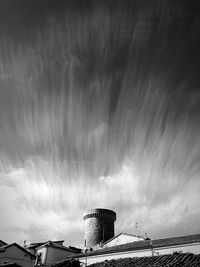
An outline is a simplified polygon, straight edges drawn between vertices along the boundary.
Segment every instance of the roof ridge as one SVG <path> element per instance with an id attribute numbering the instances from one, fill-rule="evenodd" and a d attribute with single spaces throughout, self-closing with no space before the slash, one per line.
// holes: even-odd
<path id="1" fill-rule="evenodd" d="M 128 251 L 144 249 L 161 247 L 177 245 L 193 243 L 200 242 L 200 234 L 196 234 L 196 235 L 185 236 L 181 236 L 173 238 L 168 238 L 149 240 L 141 240 L 127 243 L 108 247 L 101 248 L 87 253 L 88 256 L 113 253 L 118 252 L 124 251 Z M 85 254 L 86 253 L 82 253 L 78 255 L 84 256 Z"/>
<path id="2" fill-rule="evenodd" d="M 29 251 L 23 247 L 18 244 L 19 243 L 13 242 L 15 243 L 11 243 L 1 247 L 1 248 L 5 248 L 5 249 L 9 247 L 14 245 L 18 247 L 18 248 L 22 250 L 26 253 L 30 255 L 30 256 L 35 258 L 35 255 L 34 255 Z"/>
<path id="3" fill-rule="evenodd" d="M 154 266 L 168 266 L 170 263 L 170 266 L 182 266 L 186 264 L 187 264 L 188 267 L 198 266 L 196 265 L 199 264 L 200 260 L 200 255 L 196 255 L 192 253 L 176 253 L 172 254 L 155 256 L 153 259 L 152 256 L 150 256 L 137 257 L 116 259 L 108 260 L 89 265 L 92 267 L 98 267 L 103 266 L 106 261 L 106 267 L 112 260 L 112 265 L 116 263 L 116 266 L 127 266 L 125 265 L 132 266 L 145 266 L 149 265 Z"/>
<path id="4" fill-rule="evenodd" d="M 142 236 L 138 236 L 136 235 L 123 232 L 120 232 L 120 233 L 106 241 L 101 245 L 103 246 L 113 240 L 119 236 L 123 234 L 123 235 L 127 235 L 128 236 L 140 238 L 140 237 L 143 238 Z"/>

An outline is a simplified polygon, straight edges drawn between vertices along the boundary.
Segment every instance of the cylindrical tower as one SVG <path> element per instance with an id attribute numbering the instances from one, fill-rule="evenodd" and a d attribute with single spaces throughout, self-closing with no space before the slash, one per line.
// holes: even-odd
<path id="1" fill-rule="evenodd" d="M 83 218 L 85 221 L 85 234 L 84 236 L 86 243 L 87 248 L 89 248 L 101 243 L 101 242 L 105 242 L 111 238 L 114 237 L 114 222 L 116 219 L 116 214 L 114 211 L 107 209 L 102 209 L 98 208 L 96 209 L 92 209 L 88 211 L 85 213 Z"/>

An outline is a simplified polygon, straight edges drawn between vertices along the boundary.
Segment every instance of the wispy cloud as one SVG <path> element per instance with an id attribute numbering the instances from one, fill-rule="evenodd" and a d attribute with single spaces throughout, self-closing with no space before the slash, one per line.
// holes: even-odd
<path id="1" fill-rule="evenodd" d="M 129 9 L 124 5 L 114 8 L 95 5 L 81 14 L 78 9 L 60 17 L 50 16 L 41 29 L 37 28 L 24 39 L 14 44 L 12 38 L 4 39 L 1 44 L 0 79 L 0 147 L 0 185 L 1 201 L 0 210 L 3 215 L 1 229 L 11 233 L 3 236 L 4 240 L 23 239 L 62 239 L 62 234 L 80 245 L 83 231 L 82 216 L 85 210 L 94 207 L 104 207 L 114 209 L 118 216 L 116 227 L 117 231 L 134 231 L 135 221 L 140 223 L 142 233 L 147 232 L 154 236 L 189 233 L 199 230 L 195 218 L 199 218 L 199 163 L 200 157 L 199 124 L 198 126 L 200 96 L 197 89 L 200 85 L 196 69 L 200 66 L 196 58 L 197 28 L 191 28 L 190 21 L 183 25 L 176 18 L 180 12 L 186 12 L 184 5 L 171 11 L 171 7 L 161 6 L 149 7 L 146 3 L 145 7 L 136 6 Z M 186 37 L 185 33 L 192 33 L 192 45 Z M 176 37 L 170 26 L 172 22 L 176 33 Z"/>

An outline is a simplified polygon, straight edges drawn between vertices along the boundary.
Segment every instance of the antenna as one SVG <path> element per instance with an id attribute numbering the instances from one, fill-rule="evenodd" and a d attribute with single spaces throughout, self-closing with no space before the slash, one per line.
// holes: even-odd
<path id="1" fill-rule="evenodd" d="M 105 225 L 105 221 L 103 221 L 103 236 L 102 240 L 103 238 L 102 243 L 104 243 L 104 236 L 105 234 L 104 229 Z"/>
<path id="2" fill-rule="evenodd" d="M 87 266 L 87 244 L 86 239 L 84 239 L 85 253 L 85 266 Z"/>
<path id="3" fill-rule="evenodd" d="M 84 239 L 84 246 L 86 252 L 87 246 L 86 239 Z"/>
<path id="4" fill-rule="evenodd" d="M 140 235 L 139 224 L 137 221 L 135 224 L 135 233 L 138 238 L 139 238 Z"/>

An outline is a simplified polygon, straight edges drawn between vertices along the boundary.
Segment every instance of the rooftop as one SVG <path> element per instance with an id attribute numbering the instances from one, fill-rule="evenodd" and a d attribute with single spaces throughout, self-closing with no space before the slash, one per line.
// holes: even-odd
<path id="1" fill-rule="evenodd" d="M 197 235 L 192 235 L 176 237 L 165 238 L 161 239 L 151 240 L 137 241 L 120 245 L 109 247 L 104 248 L 93 251 L 87 252 L 87 256 L 91 256 L 105 254 L 127 251 L 131 251 L 143 249 L 155 248 L 169 246 L 194 243 L 200 242 L 200 234 L 195 234 Z M 85 257 L 85 253 L 80 253 L 82 254 L 78 254 L 79 257 Z"/>
<path id="2" fill-rule="evenodd" d="M 91 264 L 90 267 L 103 267 L 107 266 L 112 267 L 120 267 L 124 266 L 129 267 L 149 267 L 147 266 L 156 267 L 199 267 L 200 265 L 200 255 L 196 255 L 189 253 L 182 254 L 176 253 L 175 253 L 171 255 L 165 255 L 150 257 L 130 258 L 128 258 L 113 260 L 101 262 L 99 263 Z"/>
<path id="3" fill-rule="evenodd" d="M 105 261 L 89 265 L 91 267 L 199 267 L 200 265 L 200 255 L 195 255 L 191 253 L 173 253 L 175 254 L 167 255 L 155 256 L 153 257 L 127 258 L 112 260 L 105 260 Z M 75 266 L 79 266 L 78 261 L 70 259 L 66 259 L 66 260 L 61 261 L 51 264 L 50 267 L 56 267 Z"/>
<path id="4" fill-rule="evenodd" d="M 26 247 L 31 248 L 36 248 L 48 242 L 50 242 L 62 244 L 64 241 L 65 240 L 52 241 L 48 240 L 48 241 L 41 242 L 29 243 L 31 244 Z"/>
<path id="5" fill-rule="evenodd" d="M 2 252 L 6 251 L 6 249 L 12 246 L 14 246 L 23 251 L 32 258 L 35 259 L 35 256 L 30 252 L 29 251 L 18 244 L 16 243 L 10 243 L 12 244 L 8 244 L 4 246 L 1 246 L 0 248 L 0 252 Z"/>
<path id="6" fill-rule="evenodd" d="M 46 243 L 42 244 L 36 248 L 39 249 L 43 247 L 52 247 L 57 248 L 59 249 L 68 251 L 76 253 L 80 252 L 82 250 L 77 249 L 79 248 L 71 247 L 67 247 L 62 245 L 57 242 L 58 243 L 51 241 L 47 241 Z"/>
<path id="7" fill-rule="evenodd" d="M 144 237 L 135 235 L 134 234 L 130 234 L 122 232 L 120 233 L 108 240 L 102 244 L 102 246 L 106 245 L 106 244 L 120 236 L 123 235 L 127 236 L 132 237 L 143 239 L 144 239 Z"/>
<path id="8" fill-rule="evenodd" d="M 0 247 L 6 245 L 8 244 L 2 240 L 0 240 Z"/>

